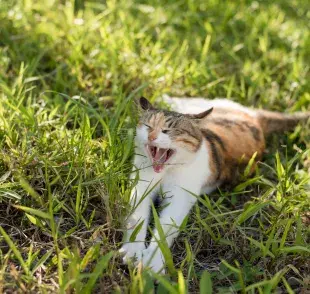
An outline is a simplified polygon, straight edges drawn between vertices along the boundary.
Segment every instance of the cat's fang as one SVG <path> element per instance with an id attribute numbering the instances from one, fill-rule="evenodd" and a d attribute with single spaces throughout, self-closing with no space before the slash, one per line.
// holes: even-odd
<path id="1" fill-rule="evenodd" d="M 150 157 L 152 160 L 153 167 L 154 171 L 158 173 L 162 171 L 166 162 L 169 160 L 174 153 L 175 152 L 171 149 L 162 148 L 150 145 L 146 145 L 146 148 Z"/>

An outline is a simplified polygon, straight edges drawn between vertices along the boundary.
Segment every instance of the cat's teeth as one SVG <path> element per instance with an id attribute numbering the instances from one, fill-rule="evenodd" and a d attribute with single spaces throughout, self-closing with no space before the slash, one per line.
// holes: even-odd
<path id="1" fill-rule="evenodd" d="M 170 149 L 162 148 L 156 146 L 148 145 L 146 146 L 148 150 L 150 155 L 153 162 L 153 164 L 157 172 L 161 171 L 162 170 L 164 165 L 170 158 L 173 153 L 174 152 Z"/>
<path id="2" fill-rule="evenodd" d="M 167 149 L 165 149 L 159 148 L 159 150 L 160 154 L 162 150 L 163 152 L 160 157 L 160 158 L 156 161 L 161 162 L 163 158 L 165 158 L 167 153 Z"/>

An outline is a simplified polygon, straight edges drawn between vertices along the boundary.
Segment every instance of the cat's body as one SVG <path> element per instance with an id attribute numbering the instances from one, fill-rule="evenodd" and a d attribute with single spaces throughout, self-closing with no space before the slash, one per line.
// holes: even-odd
<path id="1" fill-rule="evenodd" d="M 310 117 L 310 113 L 299 113 L 292 115 L 288 115 L 272 112 L 250 109 L 225 99 L 211 100 L 198 99 L 184 100 L 177 98 L 165 98 L 177 112 L 155 109 L 145 98 L 141 98 L 140 102 L 143 112 L 138 125 L 135 143 L 135 150 L 134 167 L 131 177 L 134 179 L 138 177 L 138 182 L 132 192 L 131 201 L 132 211 L 128 218 L 125 242 L 120 251 L 125 255 L 125 260 L 135 257 L 145 266 L 150 266 L 155 272 L 164 271 L 164 259 L 157 242 L 160 238 L 155 228 L 149 247 L 145 248 L 145 239 L 150 217 L 150 209 L 152 202 L 160 190 L 164 195 L 162 203 L 163 208 L 159 217 L 168 245 L 172 245 L 174 239 L 178 234 L 178 228 L 186 217 L 197 200 L 197 196 L 204 193 L 210 193 L 224 183 L 231 183 L 235 181 L 240 168 L 244 167 L 256 152 L 256 161 L 260 159 L 265 149 L 265 136 L 271 132 L 291 129 L 300 121 L 305 120 Z M 129 242 L 131 236 L 135 229 L 139 230 L 134 241 Z"/>

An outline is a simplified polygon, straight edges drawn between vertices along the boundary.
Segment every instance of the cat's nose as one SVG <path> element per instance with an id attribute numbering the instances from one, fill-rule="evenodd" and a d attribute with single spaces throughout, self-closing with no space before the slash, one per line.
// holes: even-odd
<path id="1" fill-rule="evenodd" d="M 153 141 L 157 139 L 157 134 L 153 132 L 149 133 L 148 137 L 149 141 Z"/>

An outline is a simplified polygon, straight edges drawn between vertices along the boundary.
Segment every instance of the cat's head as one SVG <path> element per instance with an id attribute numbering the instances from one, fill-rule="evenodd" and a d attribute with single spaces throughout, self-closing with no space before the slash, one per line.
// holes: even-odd
<path id="1" fill-rule="evenodd" d="M 162 172 L 166 166 L 185 163 L 189 158 L 199 150 L 202 140 L 202 134 L 197 125 L 198 120 L 202 119 L 212 112 L 212 108 L 196 115 L 188 114 L 183 114 L 171 111 L 163 110 L 155 108 L 146 98 L 142 97 L 139 101 L 141 112 L 140 118 L 137 127 L 137 134 L 136 139 L 141 147 L 144 148 L 152 163 L 155 172 Z"/>

